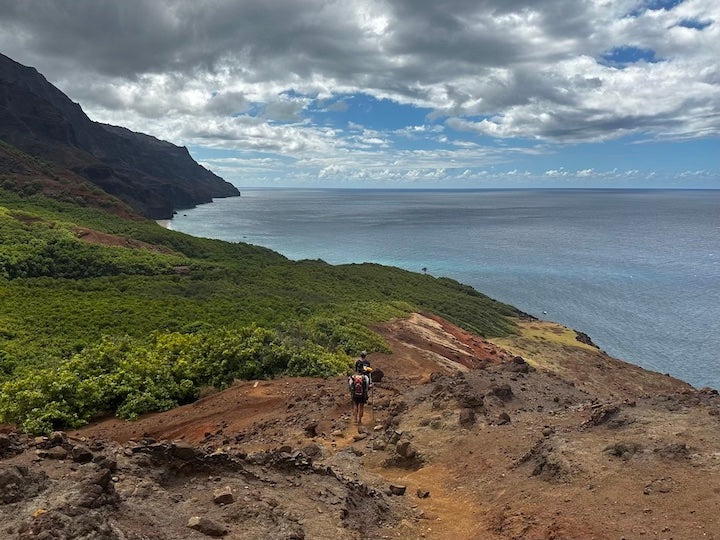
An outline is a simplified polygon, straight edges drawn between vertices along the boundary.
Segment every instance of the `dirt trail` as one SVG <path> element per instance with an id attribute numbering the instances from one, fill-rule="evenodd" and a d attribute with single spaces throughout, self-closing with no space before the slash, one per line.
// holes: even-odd
<path id="1" fill-rule="evenodd" d="M 698 391 L 683 382 L 612 359 L 562 326 L 536 321 L 519 321 L 519 334 L 490 343 L 439 318 L 416 314 L 378 328 L 392 347 L 393 354 L 371 354 L 372 365 L 385 371 L 385 379 L 374 387 L 373 406 L 360 430 L 350 422 L 350 407 L 344 378 L 247 381 L 180 408 L 128 422 L 107 419 L 70 434 L 68 446 L 103 441 L 105 452 L 118 461 L 116 490 L 122 502 L 97 511 L 126 534 L 101 538 L 207 538 L 185 525 L 192 513 L 205 515 L 225 527 L 225 538 L 426 538 L 431 539 L 720 538 L 717 505 L 720 500 L 720 397 L 711 390 Z M 67 465 L 34 458 L 60 490 Z M 234 503 L 219 507 L 211 500 L 214 488 L 227 485 L 235 495 Z M 34 500 L 28 494 L 13 512 L 21 517 L 33 511 Z M 189 442 L 196 453 L 188 461 L 176 457 Z M 27 452 L 9 459 L 30 464 Z M 404 495 L 392 495 L 391 485 L 404 486 Z"/>

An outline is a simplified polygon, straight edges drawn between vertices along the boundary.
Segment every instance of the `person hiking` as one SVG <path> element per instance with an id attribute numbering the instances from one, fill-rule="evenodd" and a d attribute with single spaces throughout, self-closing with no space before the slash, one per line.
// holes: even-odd
<path id="1" fill-rule="evenodd" d="M 365 366 L 359 362 L 356 365 L 356 373 L 349 376 L 348 381 L 351 397 L 353 404 L 353 419 L 356 424 L 361 425 L 364 411 L 364 406 L 368 399 L 368 393 L 370 386 L 370 378 L 365 372 Z"/>
<path id="2" fill-rule="evenodd" d="M 370 362 L 367 356 L 367 351 L 362 351 L 358 359 L 355 364 L 355 370 L 357 373 L 368 374 L 370 366 Z"/>
<path id="3" fill-rule="evenodd" d="M 371 390 L 376 382 L 381 382 L 384 376 L 384 372 L 380 369 L 372 368 L 369 360 L 367 351 L 362 351 L 358 359 L 356 360 L 355 367 L 356 372 L 363 373 L 368 376 L 369 384 Z"/>

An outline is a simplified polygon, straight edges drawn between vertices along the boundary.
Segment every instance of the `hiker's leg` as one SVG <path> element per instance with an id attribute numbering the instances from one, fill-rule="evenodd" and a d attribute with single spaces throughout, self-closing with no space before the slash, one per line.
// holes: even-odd
<path id="1" fill-rule="evenodd" d="M 358 403 L 358 422 L 356 423 L 360 424 L 362 423 L 362 419 L 364 411 L 364 403 Z"/>

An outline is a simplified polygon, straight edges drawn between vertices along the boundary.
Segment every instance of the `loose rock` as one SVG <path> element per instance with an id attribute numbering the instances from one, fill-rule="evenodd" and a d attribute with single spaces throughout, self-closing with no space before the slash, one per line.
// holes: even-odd
<path id="1" fill-rule="evenodd" d="M 219 537 L 226 535 L 228 531 L 225 527 L 209 518 L 195 516 L 188 519 L 187 527 L 191 528 L 208 536 Z"/>
<path id="2" fill-rule="evenodd" d="M 322 450 L 320 446 L 314 443 L 306 445 L 301 448 L 302 453 L 309 457 L 316 457 L 322 455 Z"/>
<path id="3" fill-rule="evenodd" d="M 317 434 L 318 422 L 313 421 L 304 426 L 304 430 L 307 437 L 312 438 L 316 436 L 317 436 Z"/>
<path id="4" fill-rule="evenodd" d="M 509 384 L 504 384 L 500 385 L 495 385 L 491 387 L 489 393 L 495 396 L 504 401 L 512 400 L 513 394 L 512 389 Z"/>
<path id="5" fill-rule="evenodd" d="M 473 426 L 476 422 L 476 416 L 474 412 L 471 408 L 465 408 L 460 411 L 458 422 L 461 427 L 468 428 Z"/>
<path id="6" fill-rule="evenodd" d="M 225 505 L 233 503 L 235 501 L 235 497 L 230 486 L 225 486 L 225 487 L 215 490 L 213 497 L 213 502 L 216 504 L 220 504 Z"/>
<path id="7" fill-rule="evenodd" d="M 417 453 L 415 449 L 411 445 L 410 441 L 404 441 L 397 444 L 396 450 L 399 455 L 405 459 L 410 460 L 415 458 Z"/>
<path id="8" fill-rule="evenodd" d="M 65 432 L 60 431 L 52 432 L 48 439 L 48 447 L 62 445 L 67 443 L 67 436 Z"/>
<path id="9" fill-rule="evenodd" d="M 521 356 L 515 356 L 510 362 L 505 365 L 504 369 L 509 372 L 520 373 L 527 373 L 530 371 L 530 367 Z"/>
<path id="10" fill-rule="evenodd" d="M 638 452 L 642 450 L 642 446 L 640 444 L 632 442 L 623 442 L 610 445 L 603 450 L 610 455 L 621 458 L 626 461 Z"/>
<path id="11" fill-rule="evenodd" d="M 86 463 L 92 461 L 94 456 L 92 452 L 88 448 L 81 445 L 77 445 L 72 447 L 71 454 L 73 461 L 80 463 Z"/>
<path id="12" fill-rule="evenodd" d="M 68 451 L 62 447 L 59 446 L 48 449 L 50 450 L 37 450 L 37 455 L 41 458 L 52 459 L 65 460 L 68 456 Z"/>

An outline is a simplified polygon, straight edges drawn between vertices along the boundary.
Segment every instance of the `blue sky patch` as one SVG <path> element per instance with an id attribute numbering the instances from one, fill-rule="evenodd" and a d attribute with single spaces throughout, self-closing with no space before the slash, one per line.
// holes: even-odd
<path id="1" fill-rule="evenodd" d="M 318 123 L 341 128 L 345 128 L 351 123 L 375 130 L 395 130 L 414 125 L 423 125 L 428 122 L 427 117 L 431 110 L 402 104 L 385 99 L 378 99 L 365 94 L 355 94 L 340 97 L 333 102 L 311 110 L 311 114 Z M 332 107 L 338 104 L 345 104 L 340 107 Z"/>
<path id="2" fill-rule="evenodd" d="M 627 16 L 636 17 L 647 11 L 654 11 L 663 9 L 668 11 L 672 9 L 683 2 L 683 0 L 645 0 L 627 14 L 629 15 Z"/>
<path id="3" fill-rule="evenodd" d="M 618 66 L 622 66 L 643 61 L 650 63 L 654 63 L 662 60 L 657 58 L 654 50 L 630 46 L 621 46 L 610 49 L 602 55 L 600 63 L 607 65 Z"/>
<path id="4" fill-rule="evenodd" d="M 678 23 L 677 26 L 694 29 L 701 30 L 711 25 L 713 21 L 702 21 L 695 19 L 684 19 Z"/>

